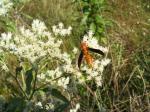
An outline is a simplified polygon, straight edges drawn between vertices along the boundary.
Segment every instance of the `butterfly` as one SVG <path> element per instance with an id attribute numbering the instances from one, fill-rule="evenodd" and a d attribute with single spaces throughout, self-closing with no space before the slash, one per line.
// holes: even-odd
<path id="1" fill-rule="evenodd" d="M 78 60 L 78 68 L 80 69 L 81 64 L 83 59 L 84 58 L 87 63 L 90 67 L 93 67 L 93 58 L 90 54 L 89 51 L 90 51 L 100 54 L 104 56 L 104 52 L 102 52 L 102 51 L 98 49 L 92 48 L 89 47 L 86 41 L 82 41 L 80 45 L 81 50 Z"/>

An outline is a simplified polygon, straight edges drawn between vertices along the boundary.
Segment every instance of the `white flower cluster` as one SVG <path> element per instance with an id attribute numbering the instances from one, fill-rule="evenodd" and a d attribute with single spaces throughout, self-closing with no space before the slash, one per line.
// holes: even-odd
<path id="1" fill-rule="evenodd" d="M 12 0 L 0 0 L 0 16 L 5 15 L 6 15 L 8 11 L 12 8 L 13 4 L 11 1 Z"/>
<path id="2" fill-rule="evenodd" d="M 69 84 L 69 77 L 61 77 L 64 72 L 69 72 L 73 70 L 73 68 L 71 62 L 72 61 L 69 55 L 69 54 L 61 52 L 60 45 L 62 44 L 62 40 L 59 40 L 53 37 L 49 31 L 47 31 L 47 28 L 44 23 L 38 20 L 34 20 L 32 24 L 32 28 L 30 29 L 26 29 L 23 27 L 21 27 L 17 33 L 13 34 L 9 32 L 10 33 L 2 33 L 0 39 L 0 49 L 1 47 L 4 51 L 6 50 L 14 54 L 20 58 L 25 58 L 29 60 L 32 63 L 37 62 L 35 61 L 44 57 L 47 57 L 52 60 L 55 59 L 63 63 L 63 66 L 58 67 L 54 70 L 49 70 L 45 73 L 40 73 L 42 74 L 38 75 L 38 79 L 45 81 L 50 82 L 55 85 L 63 87 L 65 89 L 67 89 L 67 85 Z"/>
<path id="3" fill-rule="evenodd" d="M 42 103 L 40 102 L 38 102 L 34 105 L 39 107 L 42 108 L 43 108 Z"/>
<path id="4" fill-rule="evenodd" d="M 64 24 L 62 23 L 57 24 L 59 25 L 55 25 L 52 27 L 52 31 L 53 31 L 55 35 L 59 35 L 63 36 L 70 35 L 72 30 L 72 27 L 70 26 L 66 29 L 64 28 Z"/>
<path id="5" fill-rule="evenodd" d="M 42 105 L 42 103 L 40 101 L 35 104 L 36 107 L 40 107 L 41 109 L 45 108 L 47 110 L 54 110 L 54 105 L 51 103 L 47 103 L 46 105 Z"/>
<path id="6" fill-rule="evenodd" d="M 101 86 L 102 86 L 102 81 L 103 83 L 102 76 L 104 69 L 104 67 L 108 65 L 109 64 L 111 60 L 107 58 L 106 57 L 99 60 L 98 59 L 94 60 L 93 65 L 93 67 L 92 68 L 88 68 L 90 67 L 86 65 L 88 64 L 82 64 L 81 69 L 82 70 L 77 69 L 72 63 L 72 59 L 69 54 L 65 53 L 62 53 L 61 56 L 61 60 L 63 61 L 63 65 L 54 70 L 50 70 L 46 72 L 48 73 L 41 75 L 39 75 L 39 79 L 41 76 L 41 80 L 43 76 L 44 81 L 47 81 L 52 82 L 52 79 L 53 80 L 59 78 L 57 81 L 53 81 L 53 84 L 56 85 L 61 86 L 66 89 L 67 89 L 67 85 L 69 84 L 69 79 L 70 81 L 69 77 L 62 77 L 63 73 L 66 73 L 73 74 L 74 78 L 75 78 L 80 82 L 78 83 L 83 83 L 88 80 L 95 80 L 95 84 L 96 83 L 98 87 Z M 103 47 L 99 46 L 98 41 L 97 43 L 96 41 L 96 46 L 98 46 L 100 47 L 98 48 L 103 48 L 103 52 L 108 52 L 108 49 Z M 77 50 L 75 47 L 73 50 L 73 54 L 76 55 L 77 51 Z M 83 76 L 82 73 L 82 71 L 85 71 L 87 75 L 88 76 Z M 90 39 L 92 38 L 92 40 L 97 40 L 95 39 L 91 37 Z M 89 40 L 87 41 L 93 43 L 91 42 L 93 41 Z M 93 46 L 94 49 L 96 47 L 94 46 Z M 47 74 L 49 75 L 46 75 Z M 61 78 L 60 78 L 59 77 L 61 77 Z"/>
<path id="7" fill-rule="evenodd" d="M 77 112 L 80 108 L 80 104 L 78 103 L 77 102 L 75 109 L 70 109 L 70 112 Z"/>
<path id="8" fill-rule="evenodd" d="M 96 84 L 97 84 L 98 88 L 100 86 L 102 86 L 102 81 L 103 83 L 102 78 L 102 74 L 104 70 L 104 67 L 108 65 L 110 63 L 110 59 L 105 58 L 100 61 L 101 60 L 95 60 L 93 64 L 93 68 L 90 68 L 86 66 L 86 65 L 81 68 L 82 70 L 86 71 L 87 75 L 88 73 L 87 80 L 91 80 L 94 79 Z"/>
<path id="9" fill-rule="evenodd" d="M 62 69 L 61 71 L 59 67 L 54 70 L 49 70 L 45 73 L 42 73 L 38 75 L 38 79 L 41 81 L 45 82 L 49 82 L 54 85 L 56 85 L 60 87 L 64 87 L 62 88 L 67 89 L 67 85 L 69 84 L 69 77 L 63 77 L 63 74 Z"/>
<path id="10" fill-rule="evenodd" d="M 32 62 L 34 63 L 36 60 L 47 55 L 49 55 L 53 58 L 54 57 L 60 58 L 61 51 L 59 48 L 62 43 L 62 41 L 61 40 L 57 40 L 52 37 L 50 32 L 46 31 L 47 29 L 44 23 L 38 20 L 34 20 L 32 24 L 32 29 L 26 29 L 23 27 L 20 28 L 18 33 L 13 34 L 9 33 L 5 33 L 1 34 L 0 41 L 0 47 L 2 48 L 10 51 L 16 55 L 20 57 L 26 58 Z"/>
<path id="11" fill-rule="evenodd" d="M 106 47 L 101 46 L 98 44 L 98 40 L 97 39 L 93 37 L 93 32 L 90 30 L 87 35 L 85 35 L 83 36 L 83 40 L 82 41 L 87 43 L 89 47 L 99 49 L 105 53 L 109 52 L 108 51 L 108 48 Z"/>

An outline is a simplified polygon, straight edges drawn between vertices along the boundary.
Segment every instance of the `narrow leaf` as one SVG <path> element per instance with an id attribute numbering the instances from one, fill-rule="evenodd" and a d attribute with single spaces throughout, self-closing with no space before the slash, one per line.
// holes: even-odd
<path id="1" fill-rule="evenodd" d="M 26 91 L 29 95 L 30 94 L 32 86 L 33 74 L 33 69 L 31 69 L 27 71 L 26 72 L 25 76 L 26 74 Z"/>

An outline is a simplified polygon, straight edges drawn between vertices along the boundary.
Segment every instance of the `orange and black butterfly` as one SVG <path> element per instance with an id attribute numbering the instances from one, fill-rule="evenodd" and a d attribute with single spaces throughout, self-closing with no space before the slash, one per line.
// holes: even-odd
<path id="1" fill-rule="evenodd" d="M 81 51 L 78 59 L 78 68 L 80 69 L 81 64 L 83 59 L 84 58 L 88 65 L 91 67 L 93 66 L 93 58 L 90 54 L 89 51 L 91 51 L 99 54 L 104 55 L 104 51 L 103 53 L 101 50 L 88 47 L 88 46 L 87 42 L 83 42 L 85 41 L 81 42 L 80 47 L 81 47 Z"/>

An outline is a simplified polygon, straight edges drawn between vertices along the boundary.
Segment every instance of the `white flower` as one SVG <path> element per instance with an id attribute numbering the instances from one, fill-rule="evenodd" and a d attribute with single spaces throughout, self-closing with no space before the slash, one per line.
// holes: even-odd
<path id="1" fill-rule="evenodd" d="M 32 25 L 33 32 L 34 31 L 36 32 L 40 35 L 47 29 L 43 21 L 42 23 L 40 20 L 36 19 L 37 20 L 33 20 Z"/>
<path id="2" fill-rule="evenodd" d="M 105 66 L 109 64 L 111 60 L 109 59 L 104 59 L 101 61 L 101 65 Z"/>
<path id="3" fill-rule="evenodd" d="M 44 73 L 39 74 L 41 75 L 37 75 L 37 78 L 40 80 L 44 80 L 46 78 Z"/>
<path id="4" fill-rule="evenodd" d="M 104 66 L 102 65 L 99 66 L 99 71 L 102 73 L 104 70 Z"/>
<path id="5" fill-rule="evenodd" d="M 8 11 L 12 8 L 13 4 L 11 1 L 12 0 L 1 0 L 0 3 L 0 16 L 5 15 L 6 15 Z"/>
<path id="6" fill-rule="evenodd" d="M 95 79 L 95 81 L 98 87 L 102 86 L 102 80 L 101 76 L 97 76 Z"/>
<path id="7" fill-rule="evenodd" d="M 41 107 L 39 108 L 43 108 L 42 103 L 40 102 L 39 102 L 34 105 Z"/>
<path id="8" fill-rule="evenodd" d="M 65 78 L 65 77 L 62 78 L 58 80 L 58 85 L 64 87 L 62 88 L 67 89 L 67 85 L 69 84 L 69 79 L 70 81 L 69 77 Z"/>
<path id="9" fill-rule="evenodd" d="M 92 48 L 98 49 L 105 53 L 109 52 L 108 51 L 108 48 L 100 46 L 98 43 L 98 40 L 97 39 L 93 37 L 93 32 L 91 31 L 89 31 L 87 36 L 86 33 L 83 37 L 83 40 L 82 41 L 87 43 L 88 46 Z"/>
<path id="10" fill-rule="evenodd" d="M 64 36 L 68 33 L 67 30 L 68 29 L 62 29 L 61 31 L 60 29 L 60 33 L 63 37 Z"/>
<path id="11" fill-rule="evenodd" d="M 76 54 L 77 52 L 79 50 L 75 47 L 74 46 L 73 53 Z"/>
<path id="12" fill-rule="evenodd" d="M 84 42 L 88 42 L 88 37 L 89 36 L 85 35 L 84 34 L 82 42 L 83 41 Z"/>
<path id="13" fill-rule="evenodd" d="M 56 71 L 54 70 L 48 70 L 47 72 L 47 76 L 49 76 L 53 79 L 57 78 L 56 77 L 55 75 Z"/>
<path id="14" fill-rule="evenodd" d="M 64 36 L 72 34 L 71 33 L 72 27 L 70 25 L 68 28 L 64 28 L 64 27 L 63 23 L 60 23 L 57 25 L 52 26 L 52 30 L 55 36 L 56 35 L 60 35 L 64 37 Z"/>
<path id="15" fill-rule="evenodd" d="M 99 73 L 97 71 L 93 71 L 91 74 L 92 77 L 96 77 Z"/>
<path id="16" fill-rule="evenodd" d="M 99 49 L 105 53 L 109 52 L 108 51 L 108 48 L 106 47 L 99 46 L 99 48 L 97 49 Z"/>
<path id="17" fill-rule="evenodd" d="M 89 39 L 87 43 L 88 43 L 88 46 L 94 48 L 98 48 L 99 47 L 98 42 L 99 41 L 95 38 L 90 38 L 92 39 Z"/>
<path id="18" fill-rule="evenodd" d="M 60 29 L 63 29 L 64 26 L 62 22 L 61 21 L 58 25 Z"/>
<path id="19" fill-rule="evenodd" d="M 75 71 L 74 75 L 75 73 L 77 77 L 81 77 L 82 76 L 81 72 L 77 71 Z"/>
<path id="20" fill-rule="evenodd" d="M 7 41 L 8 42 L 12 37 L 12 33 L 8 32 L 9 33 L 2 33 L 0 39 L 4 40 L 2 41 Z"/>
<path id="21" fill-rule="evenodd" d="M 2 66 L 2 70 L 6 71 L 7 73 L 9 70 L 6 64 L 3 64 Z"/>
<path id="22" fill-rule="evenodd" d="M 66 61 L 68 61 L 69 58 L 70 60 L 70 55 L 65 52 L 65 53 L 62 54 L 62 59 Z"/>
<path id="23" fill-rule="evenodd" d="M 68 30 L 71 31 L 72 29 L 71 25 L 70 27 L 69 25 Z"/>
<path id="24" fill-rule="evenodd" d="M 47 103 L 45 106 L 46 110 L 50 110 L 48 109 L 54 110 L 54 104 L 50 103 Z"/>
<path id="25" fill-rule="evenodd" d="M 77 112 L 80 108 L 80 104 L 79 103 L 77 104 L 76 105 L 75 109 L 70 109 L 70 112 Z"/>
<path id="26" fill-rule="evenodd" d="M 64 64 L 63 69 L 66 73 L 72 73 L 73 69 L 71 64 L 67 64 L 69 65 L 65 65 Z"/>
<path id="27" fill-rule="evenodd" d="M 59 67 L 58 66 L 55 70 L 55 72 L 56 78 L 61 77 L 62 73 L 63 73 Z"/>
<path id="28" fill-rule="evenodd" d="M 92 38 L 94 33 L 93 32 L 92 30 L 89 30 L 88 35 L 91 39 Z"/>
<path id="29" fill-rule="evenodd" d="M 77 111 L 80 107 L 80 104 L 78 102 L 76 105 L 76 106 Z"/>

